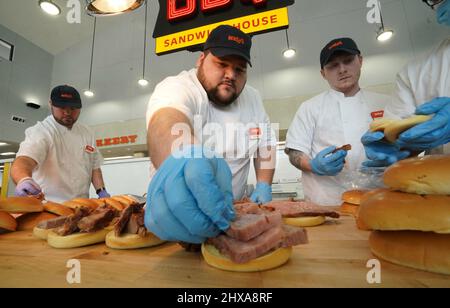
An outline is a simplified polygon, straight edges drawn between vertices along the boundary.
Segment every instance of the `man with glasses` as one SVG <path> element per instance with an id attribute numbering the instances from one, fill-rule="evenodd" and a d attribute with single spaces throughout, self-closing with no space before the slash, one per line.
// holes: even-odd
<path id="1" fill-rule="evenodd" d="M 361 140 L 365 146 L 366 154 L 370 161 L 363 162 L 367 167 L 387 166 L 401 159 L 399 153 L 405 150 L 416 153 L 433 149 L 432 153 L 450 153 L 449 145 L 450 137 L 450 75 L 448 71 L 450 67 L 450 37 L 445 40 L 427 56 L 411 63 L 397 75 L 397 94 L 400 100 L 386 108 L 387 114 L 393 114 L 405 118 L 413 114 L 434 115 L 432 119 L 414 127 L 401 134 L 395 145 L 388 145 L 381 140 L 385 137 L 382 132 L 366 133 Z M 423 0 L 430 8 L 436 11 L 437 22 L 444 26 L 450 27 L 450 0 Z"/>

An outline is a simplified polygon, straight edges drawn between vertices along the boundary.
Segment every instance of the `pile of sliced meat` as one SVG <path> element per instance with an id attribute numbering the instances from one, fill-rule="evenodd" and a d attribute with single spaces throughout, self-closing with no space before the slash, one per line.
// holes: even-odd
<path id="1" fill-rule="evenodd" d="M 339 218 L 340 216 L 338 212 L 332 211 L 328 209 L 310 202 L 304 201 L 296 201 L 289 200 L 285 201 L 273 201 L 263 205 L 267 208 L 275 210 L 280 211 L 283 217 L 305 217 L 324 216 L 334 218 Z"/>
<path id="2" fill-rule="evenodd" d="M 236 215 L 236 219 L 231 224 L 226 233 L 214 238 L 208 239 L 208 243 L 214 245 L 222 254 L 228 256 L 234 263 L 245 263 L 250 261 L 271 251 L 281 247 L 288 247 L 301 244 L 305 244 L 308 242 L 306 229 L 290 226 L 283 224 L 281 212 L 251 203 L 241 203 L 235 205 Z"/>
<path id="3" fill-rule="evenodd" d="M 147 230 L 144 224 L 144 212 L 143 205 L 136 204 L 132 204 L 125 208 L 122 212 L 114 228 L 115 234 L 116 236 L 120 236 L 123 233 L 134 234 L 138 234 L 143 237 L 147 235 Z"/>

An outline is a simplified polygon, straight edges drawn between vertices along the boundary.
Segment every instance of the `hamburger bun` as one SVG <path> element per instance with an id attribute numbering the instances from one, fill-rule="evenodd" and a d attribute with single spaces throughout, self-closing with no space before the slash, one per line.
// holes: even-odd
<path id="1" fill-rule="evenodd" d="M 33 229 L 36 225 L 42 221 L 51 220 L 49 219 L 57 218 L 58 216 L 54 214 L 46 212 L 42 212 L 40 213 L 30 213 L 24 214 L 17 218 L 18 227 L 17 228 L 18 231 L 33 230 Z"/>
<path id="2" fill-rule="evenodd" d="M 165 241 L 158 238 L 153 233 L 147 232 L 146 236 L 143 237 L 138 234 L 123 234 L 117 237 L 114 231 L 112 231 L 107 234 L 106 239 L 106 245 L 111 248 L 116 249 L 133 249 L 150 247 L 154 246 L 159 245 L 165 242 Z"/>
<path id="3" fill-rule="evenodd" d="M 370 247 L 374 255 L 387 261 L 397 264 L 413 268 L 437 273 L 450 275 L 450 234 L 437 234 L 430 232 L 404 231 L 375 231 L 370 234 L 369 243 Z"/>
<path id="4" fill-rule="evenodd" d="M 340 213 L 344 215 L 350 215 L 356 217 L 358 217 L 357 216 L 359 209 L 359 205 L 349 204 L 351 203 L 344 202 L 341 206 L 339 210 Z"/>
<path id="5" fill-rule="evenodd" d="M 52 213 L 61 216 L 68 216 L 74 214 L 74 211 L 70 208 L 58 203 L 50 202 L 48 202 L 44 204 L 44 210 L 50 213 Z"/>
<path id="6" fill-rule="evenodd" d="M 450 155 L 431 155 L 428 156 L 412 158 L 400 161 L 386 169 L 383 178 L 385 185 L 393 189 L 411 193 L 420 194 L 450 195 Z"/>
<path id="7" fill-rule="evenodd" d="M 124 208 L 123 204 L 120 202 L 114 199 L 110 198 L 106 198 L 102 199 L 105 203 L 107 205 L 114 208 L 119 211 L 122 211 Z"/>
<path id="8" fill-rule="evenodd" d="M 450 196 L 432 195 L 418 195 L 392 191 L 385 189 L 379 189 L 366 194 L 362 200 L 358 216 L 359 225 L 364 226 L 372 230 L 384 230 L 388 231 L 401 230 L 431 231 L 438 233 L 450 233 Z"/>
<path id="9" fill-rule="evenodd" d="M 52 231 L 48 233 L 47 240 L 48 244 L 52 247 L 65 249 L 66 248 L 76 248 L 104 242 L 107 234 L 110 231 L 106 229 L 102 229 L 94 232 L 84 233 L 76 233 L 65 236 L 61 236 Z"/>
<path id="10" fill-rule="evenodd" d="M 222 255 L 213 245 L 202 243 L 201 250 L 202 254 L 206 263 L 211 266 L 222 270 L 238 272 L 252 272 L 268 270 L 281 266 L 288 261 L 292 252 L 292 247 L 284 248 L 279 248 L 264 255 L 245 263 L 239 264 L 232 261 L 226 256 Z"/>
<path id="11" fill-rule="evenodd" d="M 43 212 L 43 206 L 41 200 L 34 197 L 8 197 L 4 198 L 0 198 L 0 211 L 5 211 L 5 212 L 21 214 L 22 213 L 39 212 Z"/>
<path id="12" fill-rule="evenodd" d="M 282 218 L 284 223 L 290 225 L 300 227 L 310 227 L 317 226 L 323 224 L 326 220 L 327 219 L 323 216 L 313 216 L 309 217 L 284 217 Z"/>
<path id="13" fill-rule="evenodd" d="M 344 202 L 347 203 L 355 205 L 360 205 L 363 195 L 369 191 L 367 190 L 351 190 L 344 192 L 341 197 Z"/>
<path id="14" fill-rule="evenodd" d="M 36 225 L 33 229 L 33 234 L 36 238 L 44 240 L 47 240 L 48 234 L 54 230 L 52 229 L 44 229 L 40 228 L 37 226 Z"/>
<path id="15" fill-rule="evenodd" d="M 13 216 L 6 212 L 1 212 L 0 210 L 0 230 L 3 229 L 3 230 L 12 231 L 16 231 L 17 227 L 17 223 Z"/>

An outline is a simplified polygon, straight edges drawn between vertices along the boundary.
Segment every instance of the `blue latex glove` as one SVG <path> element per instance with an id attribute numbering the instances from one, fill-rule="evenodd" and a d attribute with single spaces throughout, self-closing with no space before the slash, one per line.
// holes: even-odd
<path id="1" fill-rule="evenodd" d="M 272 187 L 268 183 L 262 182 L 258 182 L 260 183 L 257 183 L 256 187 L 252 194 L 250 198 L 252 202 L 260 204 L 264 204 L 269 202 L 272 201 Z"/>
<path id="2" fill-rule="evenodd" d="M 406 158 L 411 155 L 409 151 L 404 150 L 400 150 L 399 146 L 382 140 L 384 137 L 384 133 L 380 132 L 368 132 L 361 137 L 361 141 L 365 148 L 366 156 L 369 160 L 362 163 L 364 167 L 381 167 L 388 166 L 398 161 Z"/>
<path id="3" fill-rule="evenodd" d="M 450 26 L 450 0 L 446 0 L 437 7 L 436 14 L 438 23 L 443 25 Z"/>
<path id="4" fill-rule="evenodd" d="M 147 197 L 147 206 L 145 214 L 145 226 L 161 239 L 171 241 L 180 241 L 190 243 L 203 243 L 207 238 L 217 236 L 221 230 L 228 230 L 230 221 L 235 218 L 233 203 L 232 182 L 232 175 L 228 165 L 223 159 L 210 156 L 206 157 L 201 146 L 189 146 L 182 152 L 191 154 L 182 156 L 177 153 L 168 157 L 160 167 L 149 185 Z"/>
<path id="5" fill-rule="evenodd" d="M 39 195 L 42 191 L 40 187 L 33 179 L 28 177 L 29 178 L 24 178 L 18 182 L 18 183 L 15 189 L 15 196 L 20 196 Z"/>
<path id="6" fill-rule="evenodd" d="M 340 150 L 335 153 L 331 154 L 336 148 L 335 146 L 330 146 L 317 154 L 315 158 L 311 160 L 311 164 L 312 172 L 317 175 L 324 176 L 334 176 L 341 172 L 344 166 L 345 162 L 345 158 L 347 155 L 347 151 L 343 150 Z"/>
<path id="7" fill-rule="evenodd" d="M 447 143 L 450 142 L 450 97 L 439 97 L 441 98 L 436 98 L 431 101 L 420 106 L 416 110 L 416 114 L 425 115 L 435 114 L 433 118 L 406 131 L 401 134 L 396 142 L 396 144 L 402 148 L 414 151 L 422 151 L 434 148 Z"/>
<path id="8" fill-rule="evenodd" d="M 109 193 L 104 189 L 102 190 L 98 193 L 98 197 L 101 198 L 107 198 L 111 197 Z"/>

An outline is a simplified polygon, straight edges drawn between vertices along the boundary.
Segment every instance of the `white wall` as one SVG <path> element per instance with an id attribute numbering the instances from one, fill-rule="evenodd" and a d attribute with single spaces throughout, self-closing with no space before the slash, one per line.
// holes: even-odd
<path id="1" fill-rule="evenodd" d="M 24 138 L 24 131 L 26 127 L 34 125 L 36 121 L 41 120 L 47 115 L 48 109 L 44 108 L 37 110 L 26 107 L 25 102 L 30 101 L 44 105 L 48 103 L 53 60 L 53 56 L 15 33 L 0 25 L 0 38 L 14 45 L 14 58 L 12 62 L 4 60 L 0 61 L 0 140 L 10 142 L 21 142 Z M 10 120 L 12 115 L 17 115 L 26 118 L 26 123 L 17 123 Z"/>

